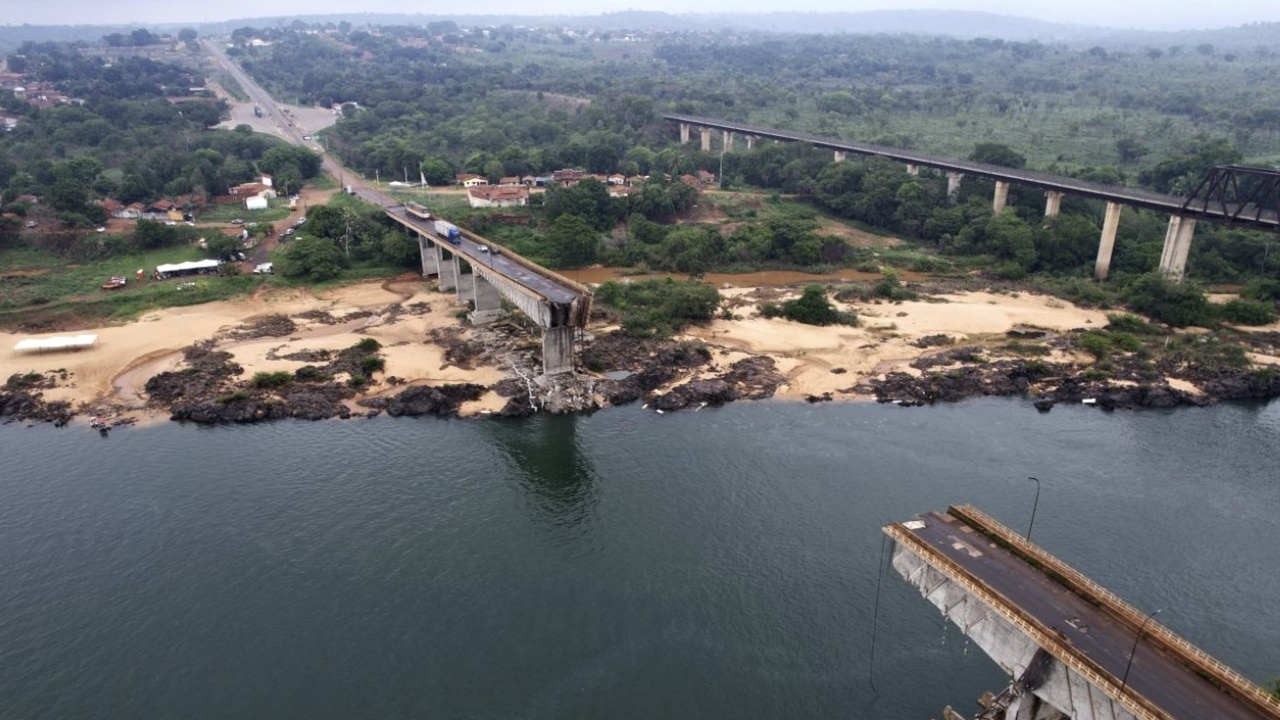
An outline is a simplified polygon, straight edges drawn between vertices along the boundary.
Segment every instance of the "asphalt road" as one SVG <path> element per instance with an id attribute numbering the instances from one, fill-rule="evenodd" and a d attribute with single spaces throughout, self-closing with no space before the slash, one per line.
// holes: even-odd
<path id="1" fill-rule="evenodd" d="M 569 303 L 582 296 L 577 290 L 556 280 L 549 275 L 543 275 L 501 255 L 496 256 L 479 251 L 482 242 L 464 236 L 460 245 L 450 247 L 452 251 L 464 257 L 473 265 L 485 265 L 538 294 L 553 303 Z M 203 40 L 204 46 L 239 84 L 250 98 L 276 126 L 280 134 L 290 142 L 323 154 L 324 150 L 317 143 L 303 139 L 306 134 L 283 112 L 267 92 L 245 73 L 239 65 L 228 58 L 222 48 L 215 42 Z M 415 225 L 419 229 L 434 236 L 433 226 L 407 214 L 397 199 L 370 185 L 329 155 L 324 154 L 322 167 L 330 175 L 340 180 L 345 189 L 350 188 L 353 194 L 366 202 L 380 206 L 402 221 Z"/>
<path id="2" fill-rule="evenodd" d="M 1135 628 L 1120 622 L 1004 549 L 994 546 L 979 534 L 960 531 L 966 525 L 958 520 L 947 521 L 945 513 L 930 513 L 919 518 L 925 524 L 923 528 L 906 530 L 958 565 L 993 590 L 1017 605 L 1046 628 L 1053 631 L 1118 679 L 1123 677 L 1135 639 Z M 1143 637 L 1138 643 L 1127 678 L 1127 686 L 1162 708 L 1171 717 L 1189 720 L 1275 719 L 1275 715 L 1264 713 L 1224 693 L 1174 656 L 1167 655 Z"/>

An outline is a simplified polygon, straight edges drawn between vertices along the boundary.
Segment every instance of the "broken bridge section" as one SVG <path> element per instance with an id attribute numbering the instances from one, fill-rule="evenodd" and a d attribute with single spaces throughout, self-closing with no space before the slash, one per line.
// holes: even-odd
<path id="1" fill-rule="evenodd" d="M 1083 720 L 1259 719 L 1280 720 L 1280 705 L 1260 688 L 1056 558 L 970 506 L 952 506 L 944 513 L 928 513 L 914 520 L 885 527 L 884 532 L 895 541 L 892 567 L 1014 679 L 979 717 L 1027 720 L 1046 720 L 1067 717 Z"/>

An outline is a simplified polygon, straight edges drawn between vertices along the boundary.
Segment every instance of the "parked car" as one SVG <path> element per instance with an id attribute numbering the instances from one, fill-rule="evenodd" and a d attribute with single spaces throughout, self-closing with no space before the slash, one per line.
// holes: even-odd
<path id="1" fill-rule="evenodd" d="M 252 272 L 255 274 L 274 274 L 273 263 L 268 262 L 266 263 L 262 263 L 254 267 Z"/>
<path id="2" fill-rule="evenodd" d="M 29 228 L 34 228 L 38 227 L 38 222 L 34 220 L 31 220 L 26 222 L 26 227 Z"/>
<path id="3" fill-rule="evenodd" d="M 177 222 L 172 220 L 168 220 L 163 223 L 167 226 L 176 226 Z"/>
<path id="4" fill-rule="evenodd" d="M 106 227 L 104 226 L 99 226 L 94 229 L 98 233 L 105 233 L 106 231 Z"/>
<path id="5" fill-rule="evenodd" d="M 232 225 L 242 225 L 244 224 L 244 220 L 239 218 L 237 218 L 230 221 Z"/>

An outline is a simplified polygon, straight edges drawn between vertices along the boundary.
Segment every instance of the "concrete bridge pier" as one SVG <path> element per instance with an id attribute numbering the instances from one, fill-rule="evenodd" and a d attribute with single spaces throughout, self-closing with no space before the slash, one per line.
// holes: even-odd
<path id="1" fill-rule="evenodd" d="M 920 169 L 919 165 L 909 163 L 906 166 L 906 171 L 909 175 L 916 176 L 920 175 Z"/>
<path id="2" fill-rule="evenodd" d="M 477 276 L 472 273 L 465 273 L 461 272 L 460 261 L 455 255 L 454 263 L 456 271 L 457 285 L 455 289 L 456 294 L 455 305 L 463 305 L 474 301 L 474 289 Z"/>
<path id="3" fill-rule="evenodd" d="M 441 292 L 454 291 L 458 284 L 458 268 L 456 256 L 437 244 L 436 248 L 438 275 L 438 287 Z"/>
<path id="4" fill-rule="evenodd" d="M 1006 208 L 1010 184 L 1006 181 L 996 181 L 993 199 L 992 208 L 993 214 L 999 214 Z"/>
<path id="5" fill-rule="evenodd" d="M 439 273 L 439 261 L 435 244 L 424 236 L 419 234 L 417 237 L 420 251 L 421 269 L 423 279 L 428 277 Z"/>
<path id="6" fill-rule="evenodd" d="M 687 123 L 680 123 L 679 126 L 681 146 L 689 144 L 690 138 L 690 125 Z"/>
<path id="7" fill-rule="evenodd" d="M 750 135 L 746 135 L 746 144 L 748 150 L 753 150 L 757 139 L 756 136 Z"/>
<path id="8" fill-rule="evenodd" d="M 701 144 L 701 150 L 704 152 L 711 152 L 711 129 L 707 128 L 700 128 Z"/>
<path id="9" fill-rule="evenodd" d="M 846 151 L 836 150 L 834 152 L 834 162 L 841 162 L 845 161 L 846 157 Z"/>
<path id="10" fill-rule="evenodd" d="M 474 303 L 474 309 L 469 315 L 470 320 L 475 326 L 491 322 L 503 316 L 505 312 L 502 306 L 502 298 L 499 290 L 492 284 L 481 276 L 475 274 L 473 282 L 472 299 Z"/>
<path id="11" fill-rule="evenodd" d="M 1108 275 L 1122 207 L 1120 203 L 1108 201 L 1106 208 L 1100 242 L 1095 265 L 1095 278 L 1099 280 L 1105 280 Z"/>
<path id="12" fill-rule="evenodd" d="M 946 172 L 947 182 L 947 194 L 948 198 L 954 198 L 958 195 L 962 181 L 964 177 L 964 173 L 954 172 Z"/>
<path id="13" fill-rule="evenodd" d="M 1063 193 L 1059 191 L 1045 191 L 1046 202 L 1044 216 L 1047 218 L 1059 215 Z"/>
<path id="14" fill-rule="evenodd" d="M 734 134 L 732 131 L 724 130 L 722 138 L 722 149 L 727 152 L 732 151 L 733 147 Z"/>
<path id="15" fill-rule="evenodd" d="M 544 375 L 552 375 L 573 372 L 573 350 L 574 328 L 570 326 L 543 328 L 542 350 L 543 366 Z"/>
<path id="16" fill-rule="evenodd" d="M 1195 218 L 1176 215 L 1171 215 L 1159 265 L 1162 273 L 1168 278 L 1180 283 L 1184 274 L 1186 262 L 1197 221 Z"/>

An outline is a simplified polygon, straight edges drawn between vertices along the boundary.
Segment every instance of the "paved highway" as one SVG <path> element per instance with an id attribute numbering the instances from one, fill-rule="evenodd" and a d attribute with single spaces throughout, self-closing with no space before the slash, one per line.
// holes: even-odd
<path id="1" fill-rule="evenodd" d="M 465 232 L 460 245 L 449 247 L 452 251 L 464 257 L 473 265 L 484 265 L 534 292 L 554 304 L 568 304 L 584 296 L 578 286 L 548 270 L 535 270 L 501 254 L 497 256 L 479 251 L 481 245 L 495 246 L 478 236 Z M 250 98 L 276 125 L 280 134 L 289 141 L 323 154 L 323 149 L 313 141 L 304 140 L 305 131 L 295 126 L 266 91 L 225 54 L 222 47 L 213 41 L 203 40 L 204 46 L 235 79 Z M 323 170 L 352 189 L 354 195 L 369 203 L 381 206 L 396 220 L 426 234 L 435 235 L 432 225 L 407 214 L 397 199 L 364 181 L 331 156 L 324 154 Z"/>
<path id="2" fill-rule="evenodd" d="M 914 529 L 898 526 L 922 541 L 1031 616 L 1045 628 L 1058 635 L 1116 678 L 1123 678 L 1137 630 L 1091 604 L 1007 550 L 994 546 L 976 532 L 963 532 L 964 522 L 943 513 L 933 512 L 919 518 L 924 527 Z M 1134 654 L 1126 685 L 1165 711 L 1172 718 L 1191 720 L 1274 720 L 1276 716 L 1261 711 L 1222 692 L 1187 665 L 1147 641 L 1145 635 Z"/>
<path id="3" fill-rule="evenodd" d="M 1027 170 L 1015 169 L 970 161 L 950 159 L 911 151 L 796 132 L 767 128 L 697 116 L 665 113 L 664 118 L 669 121 L 776 140 L 804 142 L 818 147 L 864 155 L 880 156 L 906 163 L 1045 189 L 1177 214 L 1181 212 L 1185 198 L 1130 188 L 1102 184 Z M 1257 221 L 1238 224 L 1271 229 L 1280 227 L 1280 216 L 1270 211 Z M 1190 213 L 1211 221 L 1225 217 L 1223 211 L 1208 209 Z"/>

